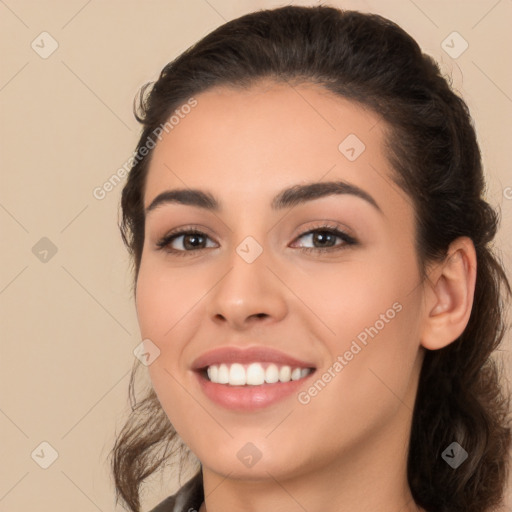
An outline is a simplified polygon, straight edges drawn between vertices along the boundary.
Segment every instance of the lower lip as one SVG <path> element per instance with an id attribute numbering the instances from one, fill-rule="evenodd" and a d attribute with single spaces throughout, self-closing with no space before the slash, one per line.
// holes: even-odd
<path id="1" fill-rule="evenodd" d="M 297 391 L 316 372 L 312 371 L 307 377 L 297 380 L 283 383 L 279 382 L 272 384 L 264 384 L 256 386 L 233 386 L 215 383 L 202 376 L 200 372 L 195 372 L 202 390 L 209 399 L 218 404 L 228 409 L 246 411 L 251 411 L 261 409 L 274 404 L 288 397 Z"/>

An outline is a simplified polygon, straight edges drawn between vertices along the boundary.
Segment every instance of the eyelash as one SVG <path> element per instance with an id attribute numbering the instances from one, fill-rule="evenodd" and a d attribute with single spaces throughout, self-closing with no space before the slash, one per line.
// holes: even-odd
<path id="1" fill-rule="evenodd" d="M 337 226 L 322 224 L 300 234 L 296 239 L 299 239 L 305 236 L 319 232 L 331 234 L 343 240 L 343 243 L 332 247 L 323 248 L 307 247 L 299 247 L 300 250 L 306 253 L 325 253 L 338 251 L 343 249 L 347 246 L 352 246 L 358 244 L 357 240 L 343 231 L 339 230 Z M 201 248 L 194 250 L 181 250 L 171 249 L 168 247 L 173 241 L 181 236 L 188 235 L 199 235 L 203 237 L 210 238 L 206 234 L 192 227 L 186 227 L 167 234 L 156 243 L 158 250 L 164 250 L 169 253 L 178 256 L 187 256 L 191 254 L 207 248 Z"/>

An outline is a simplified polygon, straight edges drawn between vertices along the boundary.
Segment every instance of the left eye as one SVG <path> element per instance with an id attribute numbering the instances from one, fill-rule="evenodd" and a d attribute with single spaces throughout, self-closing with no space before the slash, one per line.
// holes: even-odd
<path id="1" fill-rule="evenodd" d="M 337 250 L 342 248 L 346 245 L 354 245 L 357 241 L 346 233 L 335 228 L 316 228 L 305 233 L 299 236 L 297 239 L 306 238 L 314 244 L 320 244 L 320 246 L 312 247 L 299 247 L 304 251 L 309 252 L 313 251 L 322 252 L 332 250 Z M 341 239 L 341 243 L 336 244 L 336 238 Z"/>
<path id="2" fill-rule="evenodd" d="M 315 245 L 318 244 L 321 246 L 308 247 L 298 246 L 299 249 L 305 252 L 321 252 L 338 250 L 348 245 L 354 245 L 358 242 L 352 237 L 346 233 L 335 228 L 320 227 L 308 231 L 297 237 L 296 241 L 305 237 Z M 202 249 L 215 247 L 215 244 L 205 245 L 210 238 L 209 236 L 202 232 L 194 230 L 192 230 L 168 234 L 155 244 L 160 249 L 166 249 L 167 252 L 179 255 L 186 255 L 186 253 L 196 252 Z M 182 239 L 180 244 L 183 248 L 177 248 L 173 245 L 180 239 Z M 336 238 L 341 239 L 341 243 L 336 244 Z"/>

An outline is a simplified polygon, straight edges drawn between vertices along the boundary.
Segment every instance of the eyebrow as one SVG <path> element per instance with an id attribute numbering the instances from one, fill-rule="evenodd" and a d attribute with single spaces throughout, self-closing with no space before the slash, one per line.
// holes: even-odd
<path id="1" fill-rule="evenodd" d="M 381 209 L 373 197 L 361 188 L 343 181 L 331 181 L 329 182 L 316 182 L 303 185 L 296 185 L 281 191 L 274 197 L 271 203 L 271 208 L 276 211 L 302 204 L 315 199 L 333 195 L 352 195 L 364 200 L 381 213 Z M 144 212 L 147 214 L 162 205 L 171 203 L 194 206 L 216 212 L 221 211 L 220 202 L 209 192 L 197 189 L 181 189 L 167 190 L 156 196 Z"/>

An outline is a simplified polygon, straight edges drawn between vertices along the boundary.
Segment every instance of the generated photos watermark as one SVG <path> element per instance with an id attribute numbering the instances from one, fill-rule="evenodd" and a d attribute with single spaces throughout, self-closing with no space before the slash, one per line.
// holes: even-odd
<path id="1" fill-rule="evenodd" d="M 95 199 L 102 200 L 125 178 L 136 163 L 140 162 L 143 158 L 147 156 L 150 152 L 162 138 L 164 133 L 168 133 L 173 129 L 191 112 L 192 108 L 196 107 L 199 102 L 192 96 L 187 102 L 174 111 L 173 115 L 163 124 L 159 125 L 147 138 L 145 143 L 141 146 L 134 153 L 127 161 L 100 186 L 95 187 L 92 192 Z"/>
<path id="2" fill-rule="evenodd" d="M 399 302 L 395 302 L 385 313 L 380 314 L 379 318 L 369 327 L 364 328 L 352 341 L 349 349 L 342 354 L 338 356 L 331 366 L 321 374 L 317 380 L 306 390 L 300 391 L 297 396 L 298 401 L 303 405 L 309 404 L 314 397 L 318 395 L 354 358 L 358 354 L 368 345 L 369 340 L 374 338 L 395 318 L 398 313 L 402 311 L 403 307 Z"/>

